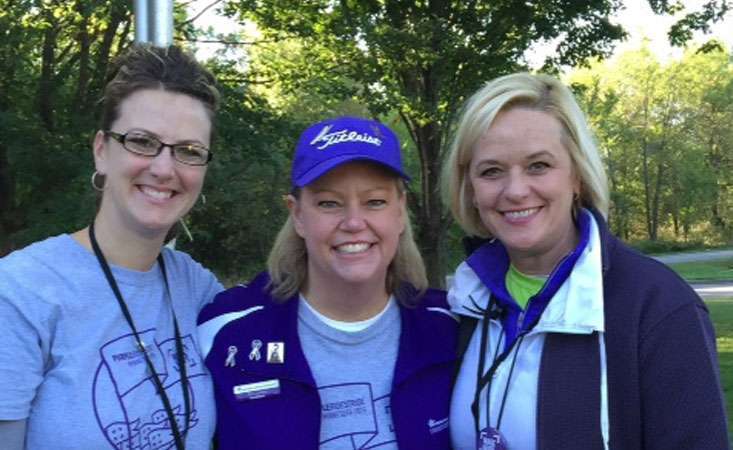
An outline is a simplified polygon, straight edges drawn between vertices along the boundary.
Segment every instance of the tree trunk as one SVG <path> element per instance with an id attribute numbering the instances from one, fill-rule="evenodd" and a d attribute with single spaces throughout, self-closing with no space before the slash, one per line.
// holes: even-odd
<path id="1" fill-rule="evenodd" d="M 721 169 L 730 165 L 730 161 L 725 161 L 720 145 L 716 141 L 715 137 L 712 134 L 708 142 L 709 149 L 707 153 L 708 163 L 712 170 L 717 181 L 712 201 L 710 222 L 718 231 L 725 235 L 727 230 L 728 225 L 720 210 L 721 199 L 725 199 L 726 185 L 720 182 L 725 175 Z"/>
<path id="2" fill-rule="evenodd" d="M 10 235 L 12 230 L 11 217 L 13 206 L 13 186 L 7 154 L 7 149 L 5 144 L 0 141 L 0 258 L 11 250 Z"/>
<path id="3" fill-rule="evenodd" d="M 425 263 L 428 280 L 432 287 L 443 287 L 445 283 L 445 275 L 442 263 L 443 238 L 447 221 L 443 214 L 439 182 L 441 160 L 440 155 L 442 130 L 438 124 L 432 122 L 421 126 L 417 126 L 414 130 L 422 167 L 421 174 L 421 202 L 417 212 L 417 241 Z"/>
<path id="4" fill-rule="evenodd" d="M 87 110 L 89 103 L 89 83 L 91 74 L 90 65 L 90 38 L 88 30 L 90 10 L 88 1 L 80 0 L 77 3 L 76 8 L 81 17 L 77 38 L 79 43 L 79 73 L 75 96 L 75 104 L 79 106 L 83 111 Z"/>
<path id="5" fill-rule="evenodd" d="M 39 82 L 38 95 L 38 111 L 41 121 L 46 129 L 50 132 L 54 130 L 54 111 L 53 102 L 54 84 L 55 54 L 56 38 L 58 33 L 53 16 L 49 9 L 44 15 L 45 19 L 49 21 L 49 26 L 45 30 L 44 35 L 42 52 L 41 75 Z"/>
<path id="6" fill-rule="evenodd" d="M 650 185 L 651 183 L 649 171 L 648 150 L 648 144 L 645 138 L 642 147 L 642 168 L 643 172 L 644 194 L 645 216 L 647 235 L 650 240 L 655 240 L 653 226 L 652 227 L 651 200 L 651 189 Z"/>
<path id="7" fill-rule="evenodd" d="M 720 200 L 720 197 L 716 191 L 714 200 L 712 204 L 711 211 L 711 221 L 712 225 L 722 232 L 725 233 L 727 226 L 728 225 L 723 217 L 720 212 L 719 204 Z"/>
<path id="8" fill-rule="evenodd" d="M 7 142 L 0 138 L 0 257 L 4 256 L 12 250 L 13 246 L 10 240 L 10 236 L 15 230 L 13 217 L 15 200 L 14 195 L 14 179 L 9 162 Z M 11 107 L 10 87 L 16 84 L 16 69 L 19 59 L 13 56 L 18 50 L 16 46 L 4 41 L 0 51 L 0 107 L 0 116 L 9 116 Z M 0 37 L 7 38 L 21 31 L 17 28 L 13 27 L 11 22 L 7 22 L 10 27 L 0 29 Z M 11 5 L 6 5 L 6 11 L 10 9 Z"/>
<path id="9" fill-rule="evenodd" d="M 401 116 L 408 128 L 419 155 L 421 180 L 419 198 L 412 202 L 416 220 L 416 240 L 424 260 L 428 281 L 431 287 L 445 287 L 445 274 L 443 262 L 443 242 L 448 220 L 444 215 L 441 201 L 439 180 L 441 169 L 443 141 L 443 122 L 439 121 L 439 91 L 441 82 L 433 64 L 418 70 L 406 70 L 400 73 L 400 78 L 411 105 L 419 105 L 419 107 L 401 112 Z M 433 47 L 437 49 L 439 45 L 439 38 L 434 37 Z M 426 121 L 426 116 L 432 118 Z"/>
<path id="10" fill-rule="evenodd" d="M 649 236 L 652 241 L 656 241 L 658 238 L 659 220 L 660 198 L 661 198 L 662 182 L 664 174 L 664 166 L 662 161 L 658 161 L 657 164 L 656 177 L 654 190 L 652 199 L 651 218 L 651 232 Z"/>
<path id="11" fill-rule="evenodd" d="M 127 17 L 127 10 L 124 6 L 124 2 L 115 2 L 112 6 L 108 23 L 103 35 L 101 43 L 97 52 L 97 56 L 94 63 L 94 71 L 93 78 L 91 82 L 91 90 L 100 91 L 104 87 L 107 70 L 109 65 L 111 49 L 118 29 L 123 20 Z M 129 26 L 119 35 L 121 40 L 125 40 L 129 32 Z"/>

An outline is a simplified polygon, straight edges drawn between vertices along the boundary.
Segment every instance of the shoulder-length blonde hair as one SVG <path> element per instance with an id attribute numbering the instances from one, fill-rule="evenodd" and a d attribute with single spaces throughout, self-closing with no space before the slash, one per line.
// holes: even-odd
<path id="1" fill-rule="evenodd" d="M 297 234 L 293 222 L 292 216 L 289 216 L 279 232 L 269 255 L 267 264 L 271 279 L 270 286 L 272 295 L 279 300 L 287 300 L 296 294 L 305 284 L 308 274 L 308 257 L 304 239 Z M 423 259 L 414 240 L 410 218 L 406 206 L 402 206 L 405 219 L 405 228 L 399 238 L 398 245 L 394 258 L 387 269 L 386 286 L 387 292 L 394 295 L 402 304 L 409 306 L 413 304 L 413 299 L 420 297 L 415 292 L 421 293 L 427 289 L 428 285 Z M 406 195 L 404 183 L 401 179 L 396 179 L 400 196 Z M 297 198 L 300 192 L 299 188 L 292 194 Z"/>
<path id="2" fill-rule="evenodd" d="M 516 107 L 524 108 L 549 113 L 562 124 L 565 146 L 581 183 L 580 200 L 581 206 L 595 208 L 606 218 L 609 207 L 609 194 L 606 174 L 592 134 L 588 126 L 584 115 L 570 90 L 558 80 L 550 76 L 525 73 L 516 73 L 492 80 L 474 94 L 465 104 L 442 175 L 444 200 L 449 206 L 455 219 L 468 234 L 490 238 L 490 232 L 483 223 L 473 203 L 474 194 L 468 175 L 469 168 L 477 142 L 493 122 L 498 113 Z"/>

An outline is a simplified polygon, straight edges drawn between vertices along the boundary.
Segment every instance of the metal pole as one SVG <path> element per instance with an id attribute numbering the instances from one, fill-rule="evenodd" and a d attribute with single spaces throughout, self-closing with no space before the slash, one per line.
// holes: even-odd
<path id="1" fill-rule="evenodd" d="M 144 43 L 149 42 L 149 24 L 148 26 L 149 15 L 148 0 L 135 0 L 134 3 L 135 36 L 135 43 Z"/>
<path id="2" fill-rule="evenodd" d="M 173 16 L 173 0 L 152 0 L 151 3 L 152 8 L 149 8 L 150 14 L 150 40 L 156 47 L 166 47 L 172 44 Z"/>
<path id="3" fill-rule="evenodd" d="M 173 0 L 135 0 L 134 5 L 135 27 L 135 43 L 151 43 L 158 47 L 166 47 L 172 44 L 173 18 Z"/>

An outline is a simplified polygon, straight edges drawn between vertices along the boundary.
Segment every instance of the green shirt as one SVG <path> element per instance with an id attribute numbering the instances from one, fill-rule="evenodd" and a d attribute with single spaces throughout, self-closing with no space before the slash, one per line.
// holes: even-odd
<path id="1" fill-rule="evenodd" d="M 544 284 L 547 278 L 546 276 L 535 276 L 523 274 L 510 264 L 509 270 L 507 271 L 505 281 L 508 292 L 522 309 L 526 309 L 527 303 L 530 298 L 540 291 Z"/>

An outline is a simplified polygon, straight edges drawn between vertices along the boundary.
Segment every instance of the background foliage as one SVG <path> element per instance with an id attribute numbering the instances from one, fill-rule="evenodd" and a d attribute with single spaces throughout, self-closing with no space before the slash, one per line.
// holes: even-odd
<path id="1" fill-rule="evenodd" d="M 733 134 L 729 125 L 733 119 L 733 69 L 730 52 L 717 49 L 704 54 L 690 49 L 681 60 L 662 65 L 645 46 L 637 51 L 629 52 L 612 62 L 595 62 L 590 68 L 576 71 L 572 74 L 571 79 L 591 118 L 601 145 L 606 151 L 605 159 L 610 177 L 614 206 L 611 222 L 614 231 L 627 240 L 643 237 L 657 242 L 662 234 L 675 240 L 716 239 L 730 242 L 733 237 L 732 183 L 733 167 Z"/>
<path id="2" fill-rule="evenodd" d="M 691 49 L 682 60 L 663 64 L 645 47 L 610 62 L 601 61 L 625 32 L 607 18 L 622 5 L 620 0 L 464 1 L 286 0 L 218 2 L 222 13 L 254 25 L 241 35 L 221 36 L 214 30 L 197 30 L 182 4 L 175 9 L 177 43 L 194 49 L 199 39 L 223 42 L 218 55 L 207 62 L 220 81 L 224 101 L 204 196 L 185 220 L 195 240 L 179 239 L 178 244 L 227 280 L 243 279 L 262 268 L 273 237 L 286 215 L 281 196 L 288 191 L 289 160 L 297 135 L 308 123 L 338 114 L 369 116 L 387 122 L 401 136 L 409 170 L 414 176 L 409 199 L 418 235 L 434 285 L 461 259 L 460 232 L 452 223 L 438 196 L 440 166 L 451 137 L 451 127 L 463 100 L 482 84 L 495 76 L 526 68 L 525 51 L 538 42 L 554 41 L 557 51 L 545 61 L 544 71 L 555 73 L 586 65 L 568 75 L 596 130 L 611 178 L 614 204 L 610 221 L 614 231 L 627 240 L 731 242 L 733 235 L 733 149 L 733 69 L 730 50 L 710 42 L 701 53 Z M 132 22 L 130 3 L 98 0 L 0 0 L 0 255 L 44 237 L 81 228 L 91 220 L 96 202 L 88 180 L 93 170 L 90 143 L 97 119 L 97 103 L 110 59 L 130 45 Z M 699 12 L 682 18 L 669 38 L 682 44 L 692 31 L 721 18 L 728 9 L 727 1 L 708 1 Z M 648 0 L 658 14 L 675 12 L 676 1 Z"/>

